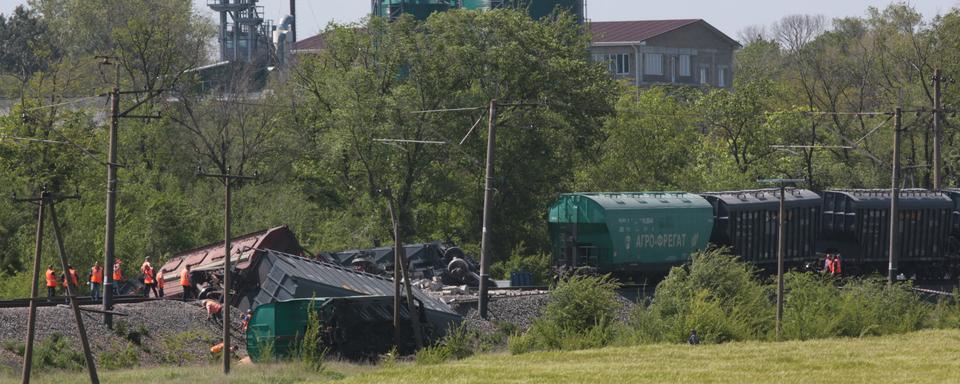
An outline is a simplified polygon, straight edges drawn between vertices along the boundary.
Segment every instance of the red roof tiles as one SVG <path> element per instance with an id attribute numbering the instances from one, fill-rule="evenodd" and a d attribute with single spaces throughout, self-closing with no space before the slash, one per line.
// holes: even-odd
<path id="1" fill-rule="evenodd" d="M 674 20 L 651 20 L 625 21 L 591 22 L 589 26 L 593 43 L 634 42 L 640 42 L 677 29 L 697 23 L 703 23 L 703 25 L 734 45 L 739 46 L 737 42 L 701 19 L 678 19 Z"/>

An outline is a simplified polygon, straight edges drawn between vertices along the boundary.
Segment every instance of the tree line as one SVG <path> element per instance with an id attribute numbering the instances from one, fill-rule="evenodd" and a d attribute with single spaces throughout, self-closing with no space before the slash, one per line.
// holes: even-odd
<path id="1" fill-rule="evenodd" d="M 493 230 L 495 259 L 541 254 L 548 249 L 545 212 L 558 193 L 582 190 L 704 190 L 752 188 L 759 178 L 788 176 L 807 179 L 812 187 L 880 187 L 889 184 L 890 124 L 881 117 L 815 114 L 808 112 L 889 111 L 897 105 L 932 108 L 930 77 L 934 68 L 960 78 L 960 11 L 926 19 L 905 4 L 867 10 L 864 16 L 830 20 L 815 16 L 788 16 L 775 25 L 744 30 L 732 90 L 661 86 L 639 89 L 613 81 L 603 65 L 589 61 L 587 33 L 568 15 L 537 22 L 513 10 L 443 12 L 421 22 L 406 18 L 391 22 L 375 18 L 325 28 L 326 50 L 296 56 L 290 68 L 267 75 L 264 90 L 251 86 L 258 73 L 237 71 L 215 88 L 206 87 L 196 68 L 211 61 L 216 26 L 193 9 L 191 1 L 35 0 L 0 19 L 0 94 L 8 111 L 0 120 L 0 196 L 35 194 L 43 184 L 53 191 L 80 192 L 82 199 L 58 205 L 70 254 L 82 270 L 102 255 L 108 102 L 101 95 L 118 83 L 123 90 L 165 91 L 139 108 L 137 115 L 159 114 L 161 119 L 123 119 L 120 127 L 117 256 L 131 261 L 147 256 L 163 259 L 181 250 L 220 239 L 222 198 L 219 185 L 195 178 L 196 166 L 262 176 L 235 192 L 234 227 L 237 234 L 283 224 L 290 225 L 306 248 L 313 251 L 368 247 L 392 242 L 382 190 L 389 189 L 396 200 L 404 237 L 412 241 L 446 240 L 478 252 L 483 199 L 486 109 L 491 100 L 530 105 L 499 108 Z M 24 270 L 32 251 L 35 211 L 0 198 L 0 268 L 7 276 L 0 292 L 26 293 Z M 904 151 L 905 186 L 929 186 L 931 170 L 930 112 L 907 115 Z M 945 185 L 957 185 L 960 148 L 954 129 L 959 120 L 947 115 L 944 133 Z M 954 108 L 960 91 L 953 85 L 945 87 L 944 100 Z M 146 94 L 124 94 L 121 110 L 137 104 Z M 771 146 L 789 144 L 843 148 L 782 150 Z M 53 246 L 46 246 L 44 258 L 54 259 Z M 97 56 L 112 56 L 110 66 Z"/>

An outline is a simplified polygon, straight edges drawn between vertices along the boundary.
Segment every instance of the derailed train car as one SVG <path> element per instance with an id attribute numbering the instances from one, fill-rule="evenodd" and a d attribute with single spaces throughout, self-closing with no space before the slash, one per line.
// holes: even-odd
<path id="1" fill-rule="evenodd" d="M 706 229 L 702 228 L 703 220 L 690 221 L 690 206 L 665 204 L 661 205 L 632 201 L 634 193 L 590 193 L 561 195 L 549 212 L 554 265 L 588 265 L 596 267 L 601 272 L 632 276 L 666 273 L 669 267 L 686 262 L 691 253 L 709 246 L 706 242 L 683 243 L 694 248 L 678 248 L 665 237 L 652 233 L 657 240 L 642 248 L 634 248 L 627 264 L 617 248 L 624 239 L 641 236 L 650 230 L 684 232 L 692 239 L 695 233 L 709 233 L 711 245 L 729 247 L 734 253 L 768 274 L 776 272 L 779 201 L 779 192 L 774 190 L 751 190 L 675 195 L 703 197 L 708 202 L 710 221 Z M 820 195 L 804 189 L 788 189 L 785 197 L 786 209 L 785 265 L 789 268 L 816 269 L 825 252 L 841 253 L 845 274 L 886 273 L 888 260 L 890 195 L 888 190 L 829 190 Z M 929 281 L 956 280 L 958 268 L 957 240 L 960 235 L 960 190 L 943 193 L 908 188 L 901 193 L 899 209 L 900 242 L 898 250 L 898 271 L 908 278 Z M 650 223 L 637 228 L 621 225 L 637 221 Z M 615 221 L 605 219 L 607 211 L 619 212 Z M 677 223 L 685 227 L 681 230 L 670 228 Z"/>
<path id="2" fill-rule="evenodd" d="M 356 296 L 393 296 L 394 281 L 387 277 L 355 270 L 351 267 L 328 262 L 322 257 L 313 257 L 301 248 L 294 234 L 285 226 L 239 236 L 232 240 L 231 261 L 233 268 L 230 305 L 243 311 L 264 305 L 298 299 L 349 297 Z M 164 265 L 165 297 L 181 298 L 183 293 L 179 283 L 180 273 L 187 265 L 191 266 L 191 278 L 202 297 L 221 299 L 223 275 L 224 251 L 222 242 L 186 251 L 170 259 Z M 443 336 L 450 327 L 460 322 L 463 318 L 441 300 L 430 296 L 414 288 L 413 295 L 425 314 L 425 326 L 432 331 L 425 335 L 427 341 L 433 341 Z"/>

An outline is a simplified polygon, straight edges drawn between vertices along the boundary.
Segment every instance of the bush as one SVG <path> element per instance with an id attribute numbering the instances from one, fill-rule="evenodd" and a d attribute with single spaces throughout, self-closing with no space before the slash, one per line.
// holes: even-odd
<path id="1" fill-rule="evenodd" d="M 714 343 L 738 340 L 757 339 L 765 337 L 772 328 L 774 312 L 765 287 L 755 278 L 756 272 L 753 267 L 740 261 L 725 249 L 713 249 L 694 254 L 691 264 L 672 268 L 669 274 L 658 286 L 650 307 L 637 307 L 631 315 L 632 331 L 628 333 L 633 340 L 642 340 L 646 342 L 685 342 L 691 329 L 696 329 L 703 342 Z"/>
<path id="2" fill-rule="evenodd" d="M 904 288 L 903 284 L 888 285 L 885 280 L 877 278 L 858 280 L 851 280 L 846 283 L 841 291 L 836 323 L 836 335 L 858 337 L 869 335 L 881 335 L 907 332 L 921 329 L 931 313 L 930 305 L 923 302 L 917 294 Z"/>
<path id="3" fill-rule="evenodd" d="M 620 305 L 616 291 L 620 285 L 608 276 L 575 276 L 560 282 L 550 294 L 550 299 L 542 316 L 536 320 L 531 328 L 524 334 L 511 337 L 508 343 L 508 347 L 511 353 L 517 354 L 535 350 L 570 350 L 603 347 L 613 341 L 616 331 L 611 320 L 616 318 L 616 312 Z"/>
<path id="4" fill-rule="evenodd" d="M 551 259 L 550 254 L 546 253 L 530 254 L 524 254 L 523 250 L 525 246 L 522 242 L 513 251 L 508 259 L 496 262 L 491 267 L 491 275 L 499 279 L 510 279 L 511 272 L 520 271 L 533 272 L 534 284 L 548 284 L 551 280 Z"/>
<path id="5" fill-rule="evenodd" d="M 132 345 L 127 345 L 125 348 L 121 349 L 116 346 L 115 345 L 113 350 L 100 352 L 98 355 L 99 365 L 101 368 L 108 369 L 125 369 L 134 367 L 139 365 L 139 356 L 136 348 Z"/>
<path id="6" fill-rule="evenodd" d="M 50 337 L 43 340 L 37 345 L 34 351 L 33 362 L 33 366 L 38 369 L 48 369 L 53 368 L 67 370 L 79 370 L 85 367 L 85 359 L 83 353 L 72 349 L 69 345 L 66 338 L 60 333 L 54 333 Z"/>
<path id="7" fill-rule="evenodd" d="M 826 280 L 820 274 L 791 272 L 784 275 L 785 298 L 784 306 L 783 335 L 784 339 L 795 339 L 804 340 L 834 336 L 836 332 L 837 324 L 836 316 L 839 312 L 839 301 L 840 291 L 830 280 Z"/>
<path id="8" fill-rule="evenodd" d="M 943 329 L 950 328 L 960 328 L 960 290 L 954 289 L 952 296 L 943 297 L 938 300 L 931 313 L 929 326 Z"/>
<path id="9" fill-rule="evenodd" d="M 425 365 L 436 364 L 451 360 L 459 360 L 473 355 L 480 346 L 480 336 L 475 332 L 467 330 L 465 323 L 458 326 L 450 328 L 444 338 L 434 345 L 419 350 L 416 355 L 416 363 Z"/>

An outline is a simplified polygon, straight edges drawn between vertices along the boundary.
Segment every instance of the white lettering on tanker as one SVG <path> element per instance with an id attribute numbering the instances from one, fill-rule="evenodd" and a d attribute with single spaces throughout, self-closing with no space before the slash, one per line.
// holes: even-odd
<path id="1" fill-rule="evenodd" d="M 687 242 L 687 234 L 639 234 L 636 240 L 636 248 L 670 248 L 685 247 Z"/>

